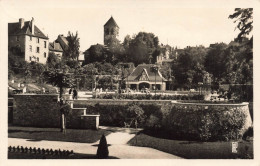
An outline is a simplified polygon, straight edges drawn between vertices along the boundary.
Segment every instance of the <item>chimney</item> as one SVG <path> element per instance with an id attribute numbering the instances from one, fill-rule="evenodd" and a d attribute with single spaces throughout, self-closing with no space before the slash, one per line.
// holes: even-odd
<path id="1" fill-rule="evenodd" d="M 32 16 L 31 25 L 31 32 L 34 36 L 34 18 Z"/>
<path id="2" fill-rule="evenodd" d="M 21 30 L 24 26 L 24 19 L 22 18 L 19 19 L 19 24 Z"/>

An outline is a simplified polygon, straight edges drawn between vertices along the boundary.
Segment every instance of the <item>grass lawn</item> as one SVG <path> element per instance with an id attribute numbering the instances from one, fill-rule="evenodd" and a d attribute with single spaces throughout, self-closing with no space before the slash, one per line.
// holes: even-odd
<path id="1" fill-rule="evenodd" d="M 35 140 L 35 141 L 40 140 L 59 141 L 72 142 L 89 143 L 93 143 L 99 140 L 103 134 L 106 136 L 111 133 L 111 131 L 103 130 L 102 129 L 96 130 L 76 129 L 67 129 L 67 130 L 66 134 L 61 133 L 59 128 L 45 128 L 25 127 L 9 126 L 8 129 L 8 137 L 11 138 L 21 138 Z"/>
<path id="2" fill-rule="evenodd" d="M 17 152 L 8 152 L 8 159 L 97 159 L 96 155 L 89 154 L 85 154 L 75 153 L 73 155 L 65 156 L 50 155 L 36 154 L 23 153 Z M 117 159 L 116 157 L 110 156 L 106 159 Z"/>
<path id="3" fill-rule="evenodd" d="M 145 134 L 141 132 L 127 143 L 133 146 L 148 147 L 149 147 L 175 155 L 185 158 L 190 159 L 232 159 L 241 158 L 252 159 L 253 157 L 253 141 L 238 141 L 238 145 L 237 152 L 239 153 L 232 153 L 232 144 L 231 146 L 232 141 L 226 142 L 205 142 L 189 141 L 173 140 L 154 137 L 147 134 Z"/>

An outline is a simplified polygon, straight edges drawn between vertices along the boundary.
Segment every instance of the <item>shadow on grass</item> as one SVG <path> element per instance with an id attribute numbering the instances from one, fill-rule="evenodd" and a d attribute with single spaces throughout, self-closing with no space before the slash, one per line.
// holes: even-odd
<path id="1" fill-rule="evenodd" d="M 245 141 L 241 140 L 237 141 L 238 143 L 237 153 L 232 153 L 232 141 L 223 142 L 219 141 L 211 142 L 193 141 L 185 140 L 170 139 L 170 137 L 167 137 L 169 133 L 165 133 L 165 135 L 162 135 L 154 133 L 152 134 L 146 131 L 142 131 L 144 132 L 139 132 L 136 136 L 129 141 L 128 144 L 133 146 L 148 147 L 156 149 L 165 152 L 184 158 L 189 159 L 254 159 L 253 148 L 253 141 Z"/>
<path id="2" fill-rule="evenodd" d="M 13 126 L 9 126 L 8 129 L 8 137 L 11 138 L 20 138 L 27 139 L 30 141 L 39 141 L 43 140 L 56 141 L 73 142 L 88 143 L 93 143 L 99 140 L 103 134 L 106 136 L 112 132 L 101 129 L 97 130 L 69 129 L 66 130 L 66 134 L 62 133 L 59 128 L 45 128 L 25 127 Z"/>
<path id="3" fill-rule="evenodd" d="M 91 154 L 87 154 L 75 153 L 73 155 L 67 156 L 49 155 L 37 154 L 35 154 L 21 153 L 17 152 L 8 152 L 8 159 L 98 159 L 96 155 Z M 117 159 L 119 158 L 112 156 L 110 156 L 106 159 Z"/>

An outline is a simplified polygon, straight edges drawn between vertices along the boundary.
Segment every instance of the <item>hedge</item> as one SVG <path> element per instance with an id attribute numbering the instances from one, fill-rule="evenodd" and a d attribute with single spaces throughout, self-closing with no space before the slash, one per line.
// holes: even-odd
<path id="1" fill-rule="evenodd" d="M 97 104 L 94 106 L 87 105 L 86 107 L 88 112 L 86 113 L 90 113 L 100 114 L 100 125 L 104 125 L 113 126 L 123 127 L 125 122 L 129 121 L 130 118 L 134 118 L 133 114 L 129 113 L 129 107 L 136 105 L 143 110 L 143 115 L 138 120 L 138 127 L 142 127 L 147 130 L 158 131 L 164 131 L 173 139 L 197 140 L 206 141 L 214 141 L 219 140 L 223 141 L 232 140 L 236 140 L 242 138 L 243 133 L 242 133 L 246 120 L 246 114 L 242 107 L 230 106 L 208 106 L 208 109 L 205 109 L 205 106 L 201 106 L 191 105 L 187 106 L 175 104 L 165 104 L 161 105 L 157 104 L 138 104 L 133 102 L 133 104 L 127 105 L 103 105 Z"/>
<path id="2" fill-rule="evenodd" d="M 214 141 L 219 140 L 223 141 L 232 140 L 236 140 L 242 138 L 243 133 L 241 132 L 245 124 L 246 119 L 246 115 L 244 111 L 240 108 L 230 107 L 210 107 L 206 110 L 205 107 L 191 106 L 175 105 L 168 109 L 163 109 L 162 129 L 172 134 L 176 138 L 180 138 L 197 140 L 208 141 Z"/>
<path id="3" fill-rule="evenodd" d="M 162 100 L 202 100 L 204 99 L 204 95 L 195 94 L 183 95 L 166 95 L 168 94 L 163 95 L 159 94 L 155 95 L 147 94 L 101 94 L 95 95 L 94 93 L 93 98 L 104 99 L 130 99 L 147 100 L 155 100 L 153 99 Z"/>

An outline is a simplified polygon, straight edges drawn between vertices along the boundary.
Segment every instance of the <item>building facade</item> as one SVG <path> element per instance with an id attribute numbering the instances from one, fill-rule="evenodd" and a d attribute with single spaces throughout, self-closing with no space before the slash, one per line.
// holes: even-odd
<path id="1" fill-rule="evenodd" d="M 166 89 L 166 84 L 167 80 L 163 77 L 158 68 L 159 67 L 152 64 L 141 64 L 137 66 L 129 76 L 125 79 L 126 83 L 126 86 L 130 88 L 131 89 L 140 90 L 146 88 L 150 89 L 151 90 L 160 90 L 165 91 Z"/>
<path id="2" fill-rule="evenodd" d="M 27 21 L 25 22 L 23 18 L 19 18 L 19 22 L 13 23 L 8 23 L 8 48 L 9 50 L 15 47 L 20 49 L 23 54 L 23 57 L 25 61 L 30 62 L 34 61 L 35 62 L 45 64 L 47 60 L 49 52 L 49 41 L 48 37 L 44 35 L 42 31 L 35 25 L 35 22 L 33 17 L 31 21 Z"/>
<path id="3" fill-rule="evenodd" d="M 49 45 L 49 52 L 52 53 L 53 53 L 59 57 L 59 59 L 61 59 L 63 54 L 63 50 L 60 44 L 61 43 L 59 43 L 55 41 L 54 42 L 50 42 Z"/>
<path id="4" fill-rule="evenodd" d="M 112 16 L 111 17 L 105 24 L 104 27 L 104 45 L 110 45 L 110 43 L 113 39 L 117 39 L 117 38 L 119 34 L 119 27 Z"/>

